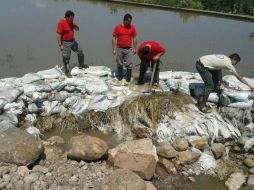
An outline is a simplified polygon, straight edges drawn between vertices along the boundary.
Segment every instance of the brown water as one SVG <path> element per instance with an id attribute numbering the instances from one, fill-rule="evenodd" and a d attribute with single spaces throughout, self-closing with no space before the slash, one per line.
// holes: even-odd
<path id="1" fill-rule="evenodd" d="M 0 3 L 0 40 L 1 44 L 0 49 L 0 78 L 14 76 L 21 76 L 26 73 L 50 68 L 56 65 L 62 65 L 60 53 L 55 38 L 56 25 L 58 21 L 64 14 L 67 9 L 73 10 L 76 14 L 76 20 L 80 27 L 80 32 L 77 33 L 76 37 L 86 54 L 86 62 L 91 65 L 104 65 L 114 68 L 115 64 L 114 58 L 111 53 L 111 34 L 114 27 L 117 23 L 121 22 L 123 16 L 127 11 L 133 15 L 133 22 L 136 26 L 138 33 L 138 41 L 151 40 L 159 41 L 167 49 L 167 53 L 163 59 L 164 65 L 161 66 L 162 70 L 179 70 L 194 71 L 194 61 L 203 54 L 218 53 L 228 54 L 238 52 L 242 58 L 242 63 L 237 67 L 245 76 L 249 76 L 253 75 L 254 69 L 254 38 L 249 37 L 250 32 L 254 32 L 254 23 L 229 19 L 182 12 L 167 11 L 158 9 L 116 4 L 105 1 L 83 0 L 1 0 Z M 72 63 L 77 63 L 76 56 L 73 56 Z M 135 66 L 139 63 L 137 57 L 135 59 Z"/>

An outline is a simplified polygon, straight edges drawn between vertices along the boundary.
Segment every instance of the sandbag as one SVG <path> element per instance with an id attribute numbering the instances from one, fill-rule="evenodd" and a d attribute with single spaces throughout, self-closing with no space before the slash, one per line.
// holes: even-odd
<path id="1" fill-rule="evenodd" d="M 4 106 L 9 102 L 7 100 L 3 99 L 0 98 L 0 110 L 3 110 Z"/>
<path id="2" fill-rule="evenodd" d="M 8 122 L 4 121 L 2 122 L 0 122 L 0 133 L 1 133 L 11 128 L 15 128 L 16 127 L 12 124 Z"/>
<path id="3" fill-rule="evenodd" d="M 201 171 L 202 169 L 205 173 L 216 168 L 216 161 L 213 156 L 203 153 L 202 153 L 197 163 L 199 164 Z"/>
<path id="4" fill-rule="evenodd" d="M 232 88 L 236 90 L 244 90 L 242 91 L 250 90 L 250 88 L 246 85 L 242 83 L 233 75 L 227 75 L 223 77 L 223 81 L 224 81 L 226 87 Z M 247 81 L 250 85 L 254 86 L 254 79 L 250 78 L 248 78 L 244 77 L 245 81 L 246 79 Z"/>
<path id="5" fill-rule="evenodd" d="M 4 107 L 5 112 L 17 115 L 20 114 L 22 114 L 25 107 L 24 102 L 22 101 L 19 102 L 7 103 Z"/>
<path id="6" fill-rule="evenodd" d="M 23 92 L 23 89 L 17 88 L 3 88 L 5 89 L 1 89 L 0 94 L 0 99 L 3 99 L 9 102 L 10 103 L 14 102 Z"/>
<path id="7" fill-rule="evenodd" d="M 31 124 L 32 125 L 36 123 L 37 119 L 37 118 L 36 114 L 27 114 L 25 118 L 25 121 Z"/>
<path id="8" fill-rule="evenodd" d="M 89 66 L 88 68 L 84 69 L 79 69 L 78 67 L 74 67 L 71 71 L 71 75 L 76 76 L 82 74 L 87 74 L 99 77 L 107 76 L 111 74 L 111 69 L 107 67 L 103 66 Z"/>
<path id="9" fill-rule="evenodd" d="M 15 77 L 10 77 L 12 78 L 8 78 L 0 79 L 0 88 L 13 87 L 17 86 L 16 85 L 16 82 L 17 78 Z"/>
<path id="10" fill-rule="evenodd" d="M 208 96 L 208 101 L 214 103 L 218 103 L 219 101 L 219 97 L 217 93 L 210 93 L 209 98 Z"/>
<path id="11" fill-rule="evenodd" d="M 111 104 L 111 101 L 106 98 L 108 97 L 103 95 L 100 95 L 96 96 L 92 98 L 91 97 L 90 103 L 88 107 L 88 110 L 100 111 L 104 111 L 108 109 L 108 108 Z"/>
<path id="12" fill-rule="evenodd" d="M 90 99 L 81 99 L 79 100 L 72 106 L 71 111 L 72 109 L 72 114 L 77 115 L 82 115 L 87 109 L 90 103 Z"/>
<path id="13" fill-rule="evenodd" d="M 251 94 L 251 92 L 249 91 L 245 91 L 241 90 L 243 91 L 236 90 L 225 88 L 223 92 L 223 93 L 236 101 L 241 102 L 247 102 L 249 101 L 249 97 Z"/>
<path id="14" fill-rule="evenodd" d="M 39 74 L 35 73 L 28 73 L 23 76 L 23 77 L 16 80 L 16 83 L 21 84 L 27 84 L 32 83 L 37 81 L 42 80 L 42 78 Z"/>
<path id="15" fill-rule="evenodd" d="M 28 112 L 31 113 L 38 113 L 44 111 L 43 105 L 41 102 L 40 104 L 36 103 L 31 103 L 33 104 L 29 104 L 28 107 Z"/>
<path id="16" fill-rule="evenodd" d="M 11 113 L 5 113 L 7 112 L 3 113 L 4 114 L 0 115 L 0 123 L 3 122 L 9 123 L 13 125 L 13 126 L 17 126 L 18 124 L 18 119 L 16 115 Z"/>
<path id="17" fill-rule="evenodd" d="M 54 68 L 47 70 L 37 72 L 37 74 L 41 76 L 42 79 L 54 79 L 58 78 L 62 75 L 64 74 L 59 66 L 55 66 Z"/>
<path id="18" fill-rule="evenodd" d="M 163 71 L 165 72 L 160 72 L 159 75 L 159 79 L 162 80 L 166 80 L 172 78 L 173 74 L 173 72 L 171 71 Z"/>
<path id="19" fill-rule="evenodd" d="M 251 100 L 247 102 L 237 102 L 229 104 L 228 107 L 239 108 L 243 109 L 252 108 L 254 100 Z"/>

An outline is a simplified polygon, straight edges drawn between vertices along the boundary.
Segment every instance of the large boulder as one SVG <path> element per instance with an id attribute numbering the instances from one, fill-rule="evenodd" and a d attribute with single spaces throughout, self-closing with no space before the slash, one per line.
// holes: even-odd
<path id="1" fill-rule="evenodd" d="M 157 154 L 162 157 L 170 159 L 173 158 L 175 158 L 177 154 L 177 152 L 171 145 L 163 143 L 161 143 L 156 146 Z"/>
<path id="2" fill-rule="evenodd" d="M 69 150 L 67 156 L 71 159 L 89 161 L 93 161 L 97 160 L 101 158 L 106 154 L 108 150 L 108 146 L 106 142 L 96 137 L 93 137 L 83 134 L 81 135 L 72 137 L 69 142 Z"/>
<path id="3" fill-rule="evenodd" d="M 146 190 L 146 183 L 136 174 L 128 170 L 124 169 L 119 169 L 115 171 L 114 172 L 103 180 L 100 186 L 100 190 L 141 190 Z"/>
<path id="4" fill-rule="evenodd" d="M 40 158 L 44 151 L 44 147 L 40 141 L 39 141 L 33 136 L 22 130 L 18 128 L 11 128 L 1 133 L 0 134 L 0 161 L 8 163 L 13 163 L 19 165 L 28 165 L 33 163 Z"/>
<path id="5" fill-rule="evenodd" d="M 113 149 L 110 149 L 108 153 L 109 155 L 109 161 L 113 163 L 115 167 L 121 168 L 124 169 L 128 169 L 136 173 L 141 177 L 144 179 L 149 180 L 151 179 L 155 172 L 155 169 L 158 159 L 155 146 L 153 144 L 151 139 L 141 139 L 139 140 L 127 141 L 119 145 Z"/>
<path id="6" fill-rule="evenodd" d="M 225 184 L 228 188 L 230 190 L 236 190 L 240 189 L 240 188 L 245 182 L 247 177 L 241 172 L 239 172 L 231 174 L 229 178 L 228 179 Z"/>

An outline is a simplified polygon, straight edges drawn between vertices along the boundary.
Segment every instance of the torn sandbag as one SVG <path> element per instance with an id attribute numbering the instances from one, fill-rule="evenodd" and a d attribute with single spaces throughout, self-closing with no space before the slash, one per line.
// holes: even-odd
<path id="1" fill-rule="evenodd" d="M 15 114 L 15 115 L 22 114 L 25 107 L 24 102 L 22 101 L 18 101 L 20 102 L 7 103 L 4 107 L 5 112 Z"/>
<path id="2" fill-rule="evenodd" d="M 223 80 L 226 87 L 232 88 L 236 90 L 238 90 L 247 91 L 251 89 L 246 85 L 241 82 L 233 75 L 227 75 L 223 77 Z M 248 78 L 244 77 L 244 78 L 250 85 L 254 86 L 254 79 L 250 78 Z"/>
<path id="3" fill-rule="evenodd" d="M 0 90 L 0 99 L 2 99 L 6 100 L 10 103 L 14 102 L 23 92 L 23 89 L 17 88 L 4 88 Z"/>
<path id="4" fill-rule="evenodd" d="M 41 76 L 41 78 L 46 79 L 56 79 L 60 77 L 60 76 L 64 74 L 59 66 L 58 65 L 53 68 L 48 70 L 46 70 L 37 72 L 37 74 Z"/>

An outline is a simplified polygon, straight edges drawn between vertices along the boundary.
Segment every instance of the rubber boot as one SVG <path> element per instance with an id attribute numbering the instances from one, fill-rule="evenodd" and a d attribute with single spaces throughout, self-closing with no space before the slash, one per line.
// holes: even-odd
<path id="1" fill-rule="evenodd" d="M 65 75 L 70 78 L 72 77 L 70 73 L 70 68 L 68 63 L 65 63 L 64 66 L 65 71 Z"/>
<path id="2" fill-rule="evenodd" d="M 129 83 L 131 79 L 132 73 L 132 69 L 129 69 L 128 67 L 126 74 L 126 82 L 128 82 Z"/>
<path id="3" fill-rule="evenodd" d="M 88 68 L 89 66 L 84 64 L 84 56 L 83 52 L 81 53 L 79 53 L 78 56 L 79 68 Z"/>
<path id="4" fill-rule="evenodd" d="M 121 66 L 117 68 L 118 72 L 118 79 L 120 82 L 123 78 L 123 66 L 122 68 Z"/>

